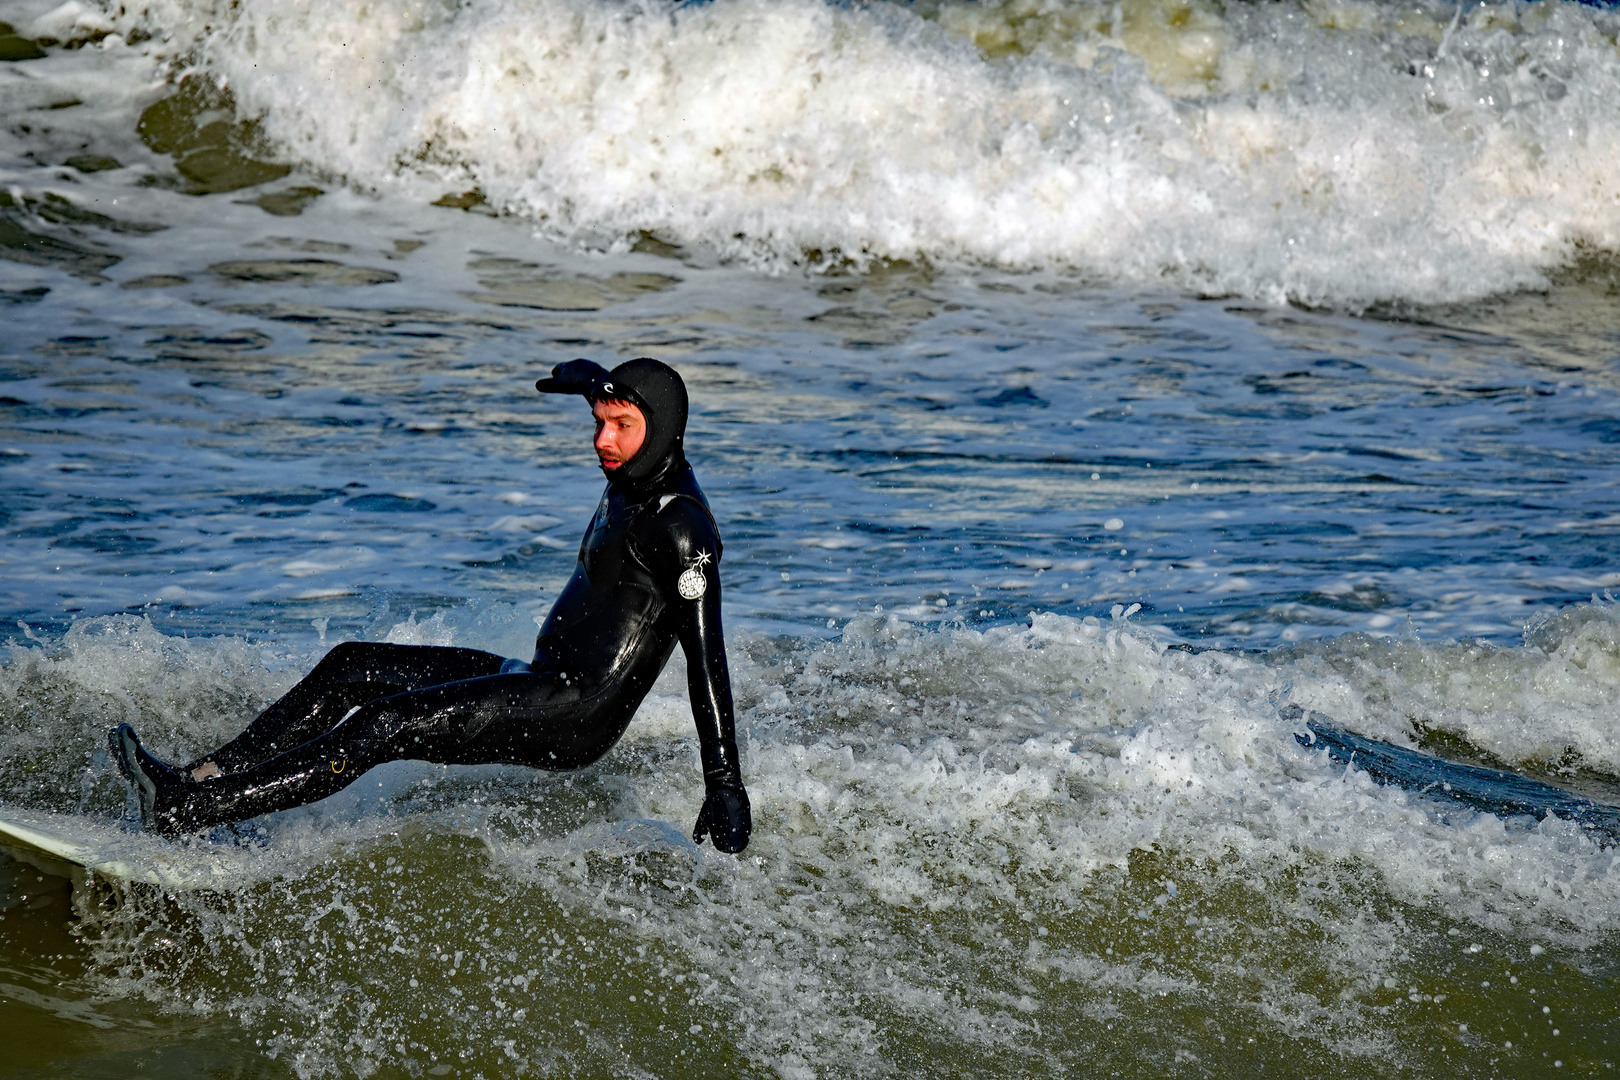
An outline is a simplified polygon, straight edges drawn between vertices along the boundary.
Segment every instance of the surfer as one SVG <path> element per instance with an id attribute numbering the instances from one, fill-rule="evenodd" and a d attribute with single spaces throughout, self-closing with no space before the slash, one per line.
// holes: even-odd
<path id="1" fill-rule="evenodd" d="M 721 629 L 719 562 L 722 546 L 712 513 L 682 450 L 689 398 L 679 374 L 659 361 L 641 357 L 608 371 L 590 360 L 569 361 L 535 384 L 541 393 L 580 394 L 590 403 L 596 424 L 595 449 L 608 484 L 583 540 L 573 574 L 540 629 L 533 658 L 526 662 L 472 649 L 354 642 L 338 644 L 299 684 L 255 718 L 237 738 L 195 762 L 176 769 L 147 753 L 128 723 L 109 732 L 112 755 L 135 788 L 146 827 L 169 833 L 190 832 L 312 802 L 342 789 L 375 765 L 404 758 L 451 764 L 510 763 L 551 770 L 577 769 L 601 758 L 618 741 L 678 642 L 683 649 L 707 792 L 692 835 L 730 853 L 743 851 L 751 833 L 751 812 L 739 765 L 729 676 Z"/>

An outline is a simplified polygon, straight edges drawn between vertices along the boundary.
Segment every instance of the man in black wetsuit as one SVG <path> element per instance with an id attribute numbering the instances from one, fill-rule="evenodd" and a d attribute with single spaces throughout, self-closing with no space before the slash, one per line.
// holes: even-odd
<path id="1" fill-rule="evenodd" d="M 551 770 L 576 769 L 599 759 L 617 742 L 679 641 L 686 660 L 707 793 L 692 836 L 729 853 L 744 850 L 751 832 L 750 804 L 741 779 L 720 614 L 720 539 L 711 511 L 682 450 L 688 397 L 678 373 L 658 361 L 642 357 L 608 371 L 588 360 L 570 361 L 536 384 L 540 392 L 584 395 L 591 404 L 597 427 L 595 445 L 608 484 L 581 546 L 575 570 L 540 630 L 533 659 L 526 663 L 471 649 L 350 642 L 335 646 L 304 680 L 253 720 L 240 736 L 197 762 L 176 769 L 148 755 L 127 723 L 109 733 L 112 755 L 136 790 L 147 827 L 178 834 L 316 801 L 343 788 L 375 765 L 404 758 L 447 764 L 511 763 Z"/>

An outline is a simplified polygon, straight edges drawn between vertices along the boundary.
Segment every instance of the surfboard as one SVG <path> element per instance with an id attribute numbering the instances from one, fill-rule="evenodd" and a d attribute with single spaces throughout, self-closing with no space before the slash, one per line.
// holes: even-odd
<path id="1" fill-rule="evenodd" d="M 22 812 L 0 807 L 0 845 L 38 866 L 37 855 L 111 878 L 154 885 L 169 890 L 226 889 L 244 878 L 246 849 L 198 838 L 170 840 L 148 834 L 127 832 L 114 825 L 68 815 Z"/>
<path id="2" fill-rule="evenodd" d="M 1447 800 L 1505 817 L 1528 816 L 1541 820 L 1550 815 L 1577 823 L 1603 847 L 1620 847 L 1620 809 L 1554 785 L 1508 771 L 1460 763 L 1352 733 L 1332 723 L 1327 717 L 1292 707 L 1284 712 L 1284 719 L 1304 719 L 1307 732 L 1296 734 L 1295 738 L 1305 748 L 1325 750 L 1332 759 L 1362 770 L 1381 785 L 1394 785 L 1433 798 Z"/>

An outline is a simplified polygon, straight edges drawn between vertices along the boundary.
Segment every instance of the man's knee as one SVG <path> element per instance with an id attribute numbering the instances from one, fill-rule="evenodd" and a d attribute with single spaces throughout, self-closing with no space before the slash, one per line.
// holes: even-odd
<path id="1" fill-rule="evenodd" d="M 317 666 L 335 666 L 351 664 L 365 651 L 365 643 L 350 641 L 345 641 L 333 646 Z"/>
<path id="2" fill-rule="evenodd" d="M 403 647 L 368 642 L 349 641 L 336 644 L 318 664 L 315 670 L 326 676 L 348 681 L 368 679 L 370 671 L 386 659 L 393 659 L 388 655 Z"/>

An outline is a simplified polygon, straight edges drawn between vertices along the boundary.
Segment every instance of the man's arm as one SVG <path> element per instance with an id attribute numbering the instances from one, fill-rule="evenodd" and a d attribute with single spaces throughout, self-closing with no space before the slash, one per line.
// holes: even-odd
<path id="1" fill-rule="evenodd" d="M 736 742 L 733 703 L 721 623 L 721 594 L 718 564 L 720 545 L 706 512 L 688 499 L 676 499 L 659 514 L 667 574 L 671 579 L 665 585 L 677 610 L 679 639 L 687 662 L 689 694 L 697 731 L 707 795 L 693 831 L 694 842 L 708 835 L 719 850 L 734 854 L 746 848 L 751 831 L 751 807 L 742 779 Z"/>

